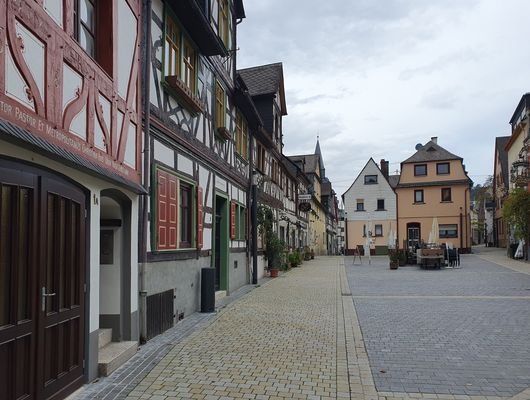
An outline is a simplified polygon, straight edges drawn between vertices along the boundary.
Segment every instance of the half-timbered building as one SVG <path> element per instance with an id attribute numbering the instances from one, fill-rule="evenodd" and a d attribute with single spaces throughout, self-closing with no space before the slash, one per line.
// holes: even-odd
<path id="1" fill-rule="evenodd" d="M 100 328 L 109 328 L 105 335 L 112 341 L 127 341 L 128 352 L 135 351 L 138 338 L 137 270 L 139 193 L 144 192 L 141 179 L 141 141 L 139 60 L 141 15 L 141 2 L 137 0 L 100 1 L 96 0 L 0 0 L 0 371 L 0 398 L 63 398 L 82 384 L 98 376 L 98 345 Z"/>
<path id="2" fill-rule="evenodd" d="M 282 119 L 287 113 L 284 86 L 283 67 L 281 63 L 276 63 L 238 70 L 239 74 L 245 83 L 254 104 L 259 113 L 263 125 L 253 132 L 250 148 L 254 178 L 259 188 L 258 193 L 258 204 L 266 206 L 272 210 L 274 217 L 274 229 L 279 234 L 279 228 L 280 214 L 283 210 L 283 201 L 284 193 L 280 185 L 282 152 L 283 146 Z M 264 273 L 264 265 L 262 257 L 259 263 L 258 277 L 262 277 Z M 259 246 L 263 247 L 263 241 L 258 241 Z"/>
<path id="3" fill-rule="evenodd" d="M 183 0 L 152 0 L 146 30 L 151 33 L 146 50 L 146 105 L 145 126 L 149 136 L 149 152 L 144 154 L 147 159 L 146 177 L 149 182 L 150 201 L 143 216 L 146 222 L 145 259 L 141 264 L 140 303 L 142 312 L 141 327 L 142 339 L 149 339 L 200 308 L 201 268 L 215 267 L 215 287 L 217 294 L 227 294 L 249 282 L 249 269 L 247 253 L 247 211 L 249 183 L 249 128 L 260 123 L 249 119 L 254 114 L 251 105 L 244 111 L 236 106 L 236 97 L 245 106 L 244 85 L 236 78 L 236 25 L 245 16 L 242 0 L 217 0 L 209 1 Z"/>

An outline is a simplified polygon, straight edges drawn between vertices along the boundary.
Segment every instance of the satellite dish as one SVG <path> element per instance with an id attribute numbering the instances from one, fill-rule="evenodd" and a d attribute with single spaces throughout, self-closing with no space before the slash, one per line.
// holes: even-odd
<path id="1" fill-rule="evenodd" d="M 419 151 L 418 150 L 422 149 L 422 147 L 423 147 L 421 143 L 418 143 L 417 145 L 416 143 L 415 150 Z"/>

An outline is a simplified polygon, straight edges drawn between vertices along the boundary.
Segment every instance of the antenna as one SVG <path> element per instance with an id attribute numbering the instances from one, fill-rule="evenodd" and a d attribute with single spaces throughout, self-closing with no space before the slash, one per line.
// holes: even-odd
<path id="1" fill-rule="evenodd" d="M 418 150 L 422 149 L 423 145 L 421 143 L 417 143 L 419 144 L 416 144 L 415 149 L 415 150 L 419 151 Z"/>

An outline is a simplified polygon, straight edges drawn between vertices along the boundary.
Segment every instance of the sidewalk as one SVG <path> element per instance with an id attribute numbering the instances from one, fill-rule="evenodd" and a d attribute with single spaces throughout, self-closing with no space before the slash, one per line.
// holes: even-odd
<path id="1" fill-rule="evenodd" d="M 376 392 L 368 359 L 345 271 L 343 257 L 320 257 L 286 273 L 245 294 L 215 314 L 195 314 L 186 318 L 167 334 L 160 335 L 141 349 L 135 358 L 111 377 L 86 386 L 72 397 L 76 399 L 135 399 L 168 400 L 189 398 L 218 400 L 235 399 L 345 399 L 378 400 L 430 399 L 449 400 L 499 400 L 499 397 L 444 395 L 413 393 Z M 530 395 L 526 392 L 512 398 L 518 400 L 530 400 Z"/>
<path id="2" fill-rule="evenodd" d="M 486 247 L 482 246 L 475 246 L 472 248 L 473 254 L 474 254 L 483 259 L 497 264 L 518 272 L 524 273 L 530 275 L 530 263 L 523 260 L 514 259 L 507 257 L 507 250 L 503 248 L 490 247 Z"/>

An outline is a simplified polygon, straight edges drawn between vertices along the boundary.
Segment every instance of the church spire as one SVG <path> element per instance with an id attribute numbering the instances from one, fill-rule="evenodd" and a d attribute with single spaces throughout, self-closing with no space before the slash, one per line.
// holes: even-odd
<path id="1" fill-rule="evenodd" d="M 325 177 L 325 170 L 324 163 L 320 147 L 319 141 L 319 137 L 317 134 L 317 141 L 315 151 L 315 155 L 318 155 L 319 157 L 319 162 L 320 172 L 321 178 Z"/>

